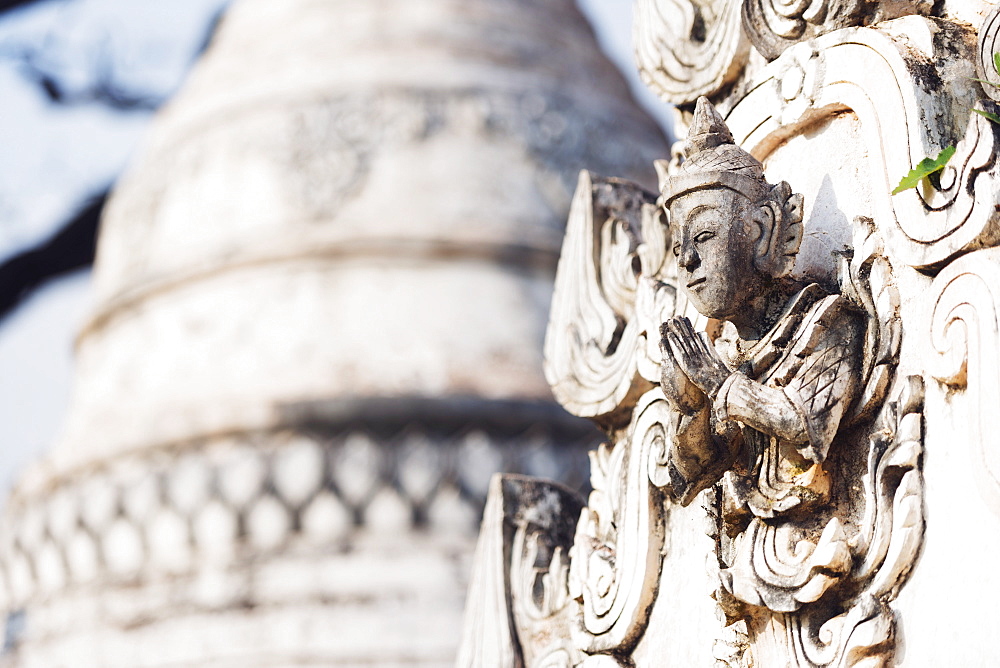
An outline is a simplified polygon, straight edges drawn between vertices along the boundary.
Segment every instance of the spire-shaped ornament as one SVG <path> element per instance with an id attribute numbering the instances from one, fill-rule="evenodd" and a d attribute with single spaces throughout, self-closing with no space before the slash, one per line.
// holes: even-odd
<path id="1" fill-rule="evenodd" d="M 759 161 L 735 144 L 733 136 L 721 115 L 706 97 L 701 97 L 697 100 L 694 115 L 684 147 L 686 159 L 681 168 L 681 173 L 705 172 L 716 173 L 727 171 L 742 174 L 752 179 L 764 180 L 763 167 Z"/>

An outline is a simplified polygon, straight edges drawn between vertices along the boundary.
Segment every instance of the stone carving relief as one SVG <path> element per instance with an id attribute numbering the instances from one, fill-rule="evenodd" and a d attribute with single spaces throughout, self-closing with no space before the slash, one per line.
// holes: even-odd
<path id="1" fill-rule="evenodd" d="M 1000 100 L 1000 74 L 995 65 L 994 54 L 1000 52 L 1000 8 L 994 8 L 987 17 L 979 31 L 977 55 L 976 62 L 978 77 L 995 85 L 984 85 L 983 90 L 987 96 L 994 100 Z"/>
<path id="2" fill-rule="evenodd" d="M 712 95 L 737 79 L 748 58 L 750 45 L 741 28 L 740 19 L 740 3 L 733 0 L 637 0 L 635 4 L 635 52 L 640 74 L 646 84 L 667 101 L 677 104 L 691 103 L 700 95 Z"/>
<path id="3" fill-rule="evenodd" d="M 935 278 L 933 289 L 935 295 L 930 316 L 930 341 L 936 355 L 930 370 L 934 378 L 954 390 L 966 393 L 972 408 L 969 424 L 971 445 L 975 454 L 972 469 L 977 488 L 994 512 L 1000 512 L 1000 454 L 994 446 L 992 435 L 995 398 L 1000 390 L 1000 378 L 996 371 L 1000 365 L 997 342 L 1000 338 L 1000 297 L 997 293 L 1000 282 L 1000 249 L 990 248 L 969 254 L 952 263 Z"/>
<path id="4" fill-rule="evenodd" d="M 881 29 L 846 29 L 793 48 L 761 71 L 752 90 L 738 98 L 726 119 L 739 144 L 758 157 L 768 155 L 778 144 L 842 113 L 857 114 L 868 146 L 876 148 L 866 157 L 879 187 L 874 188 L 871 214 L 883 229 L 889 254 L 912 267 L 934 268 L 963 252 L 989 244 L 1000 221 L 994 206 L 998 196 L 997 126 L 955 101 L 968 95 L 969 77 L 975 76 L 971 43 L 952 26 L 920 17 L 909 17 L 893 23 L 895 29 L 932 38 L 928 52 L 915 51 L 909 38 Z M 924 157 L 933 155 L 949 144 L 956 145 L 956 153 L 940 177 L 940 188 L 921 187 L 890 196 L 900 177 Z M 989 111 L 997 108 L 988 100 L 977 103 Z M 962 58 L 956 59 L 952 52 L 960 46 Z M 931 61 L 940 63 L 937 69 L 927 67 Z"/>
<path id="5" fill-rule="evenodd" d="M 526 553 L 512 537 L 493 541 L 510 558 L 493 564 L 511 575 L 504 609 L 518 630 L 532 579 L 512 576 L 529 566 L 545 572 L 550 629 L 561 629 L 558 655 L 519 653 L 527 633 L 513 631 L 509 665 L 656 666 L 666 650 L 716 666 L 893 666 L 903 654 L 900 592 L 912 578 L 927 532 L 924 456 L 929 423 L 941 432 L 951 415 L 971 441 L 979 498 L 1000 515 L 1000 471 L 989 423 L 1000 388 L 1000 299 L 998 126 L 972 110 L 998 111 L 975 83 L 976 31 L 923 3 L 745 1 L 743 23 L 755 47 L 769 59 L 737 86 L 703 89 L 722 100 L 697 99 L 682 152 L 655 165 L 661 178 L 658 196 L 627 182 L 582 174 L 569 218 L 546 342 L 546 375 L 557 398 L 571 413 L 592 419 L 607 439 L 591 456 L 592 492 L 579 513 L 546 516 L 558 549 Z M 684 629 L 665 625 L 664 608 L 694 606 L 694 600 L 663 600 L 673 581 L 704 578 L 719 615 L 714 646 L 693 647 Z M 698 3 L 702 14 L 661 15 L 674 32 L 646 24 L 657 2 L 640 2 L 639 67 L 653 38 L 693 31 L 694 17 L 720 20 L 736 3 Z M 692 546 L 672 540 L 677 525 L 703 518 L 710 541 L 708 573 L 676 570 Z M 939 176 L 894 195 L 893 188 L 912 166 L 950 144 L 956 152 Z M 837 226 L 844 244 L 817 256 L 815 241 Z M 662 68 L 660 74 L 681 87 L 690 79 Z M 481 541 L 499 535 L 487 516 Z M 472 614 L 466 631 L 490 625 Z M 507 496 L 511 516 L 528 512 Z M 750 30 L 765 20 L 767 39 Z M 459 665 L 499 665 L 462 659 Z M 713 35 L 705 23 L 698 40 Z"/>
<path id="6" fill-rule="evenodd" d="M 774 60 L 788 47 L 843 28 L 865 26 L 908 15 L 933 13 L 933 3 L 927 0 L 904 2 L 896 0 L 637 0 L 635 6 L 635 54 L 640 73 L 646 84 L 667 101 L 680 105 L 691 104 L 701 95 L 713 97 L 739 80 L 746 68 L 751 47 L 768 61 Z"/>
<path id="7" fill-rule="evenodd" d="M 686 505 L 697 491 L 717 483 L 719 586 L 716 598 L 729 622 L 743 622 L 758 665 L 779 665 L 787 656 L 802 655 L 805 665 L 838 665 L 850 652 L 874 655 L 892 651 L 880 646 L 891 638 L 892 613 L 878 608 L 916 555 L 906 549 L 902 564 L 887 566 L 897 574 L 872 595 L 889 544 L 909 538 L 884 532 L 871 543 L 875 523 L 895 514 L 894 496 L 914 496 L 919 510 L 920 486 L 916 480 L 906 488 L 884 481 L 885 453 L 907 448 L 900 467 L 914 469 L 919 451 L 919 391 L 911 391 L 902 410 L 917 419 L 917 432 L 906 431 L 903 447 L 893 409 L 881 413 L 881 428 L 865 441 L 851 424 L 880 409 L 900 340 L 893 333 L 894 311 L 878 313 L 871 285 L 892 291 L 890 274 L 873 247 L 845 266 L 843 295 L 826 295 L 817 285 L 784 285 L 802 237 L 802 197 L 793 194 L 787 183 L 767 184 L 760 162 L 735 145 L 720 116 L 701 99 L 689 137 L 687 157 L 675 174 L 667 177 L 662 196 L 670 215 L 679 282 L 700 314 L 726 323 L 715 343 L 695 332 L 686 318 L 674 318 L 663 324 L 662 390 L 680 418 L 666 462 L 665 487 L 673 501 Z M 861 479 L 865 460 L 877 491 L 868 502 L 843 492 L 846 480 Z M 840 614 L 829 614 L 832 600 Z M 860 630 L 861 622 L 878 630 Z"/>
<path id="8" fill-rule="evenodd" d="M 572 540 L 572 526 L 561 523 L 563 516 L 577 516 L 584 505 L 575 493 L 554 483 L 507 474 L 492 481 L 484 516 L 492 530 L 484 533 L 477 549 L 467 618 L 485 623 L 469 629 L 460 651 L 458 665 L 522 665 L 555 667 L 576 665 L 582 657 L 571 641 L 571 632 L 566 614 L 568 556 L 565 550 Z"/>
<path id="9" fill-rule="evenodd" d="M 768 60 L 774 60 L 789 46 L 841 28 L 866 25 L 915 13 L 929 13 L 933 3 L 925 0 L 914 2 L 904 2 L 871 0 L 745 0 L 742 3 L 742 18 L 744 28 L 755 48 Z"/>

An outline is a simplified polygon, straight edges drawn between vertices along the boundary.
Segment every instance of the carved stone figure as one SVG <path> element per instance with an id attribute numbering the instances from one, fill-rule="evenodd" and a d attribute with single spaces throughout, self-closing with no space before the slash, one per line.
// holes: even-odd
<path id="1" fill-rule="evenodd" d="M 862 307 L 813 283 L 805 286 L 787 279 L 802 238 L 802 199 L 784 182 L 771 186 L 764 178 L 761 163 L 733 143 L 732 135 L 710 102 L 701 97 L 696 108 L 682 166 L 663 183 L 662 202 L 670 214 L 673 252 L 677 260 L 678 284 L 699 314 L 725 324 L 718 340 L 720 353 L 707 334 L 696 332 L 686 317 L 674 317 L 661 326 L 661 389 L 678 416 L 666 462 L 667 478 L 664 488 L 672 500 L 687 506 L 698 493 L 723 478 L 717 491 L 719 587 L 715 597 L 729 622 L 747 621 L 750 639 L 771 653 L 771 662 L 795 653 L 797 641 L 783 617 L 819 600 L 851 573 L 853 556 L 846 523 L 861 517 L 840 477 L 852 473 L 861 446 L 858 430 L 846 435 L 845 420 L 863 388 L 864 333 L 876 325 Z"/>
<path id="2" fill-rule="evenodd" d="M 721 490 L 724 527 L 721 537 L 722 585 L 719 602 L 739 602 L 781 612 L 797 611 L 803 603 L 817 600 L 849 568 L 850 558 L 843 530 L 835 517 L 808 530 L 796 526 L 792 516 L 813 513 L 830 502 L 831 481 L 823 465 L 840 429 L 841 419 L 858 394 L 864 325 L 861 314 L 838 295 L 827 295 L 817 284 L 801 287 L 784 283 L 801 240 L 802 199 L 784 182 L 770 187 L 757 160 L 732 143 L 732 137 L 719 115 L 704 98 L 698 101 L 684 165 L 663 187 L 663 205 L 669 208 L 679 284 L 700 314 L 730 325 L 727 360 L 722 360 L 707 336 L 696 333 L 686 317 L 673 318 L 662 325 L 662 389 L 670 405 L 680 414 L 667 462 L 670 497 L 684 505 L 726 472 Z M 769 566 L 759 563 L 759 543 L 773 542 L 787 558 Z"/>

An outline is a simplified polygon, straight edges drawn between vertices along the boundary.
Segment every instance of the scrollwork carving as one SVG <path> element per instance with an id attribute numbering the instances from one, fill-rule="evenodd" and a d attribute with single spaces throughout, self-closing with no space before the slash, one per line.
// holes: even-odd
<path id="1" fill-rule="evenodd" d="M 975 460 L 972 470 L 980 492 L 993 512 L 1000 513 L 1000 453 L 995 446 L 993 419 L 997 397 L 1000 393 L 1000 377 L 996 371 L 1000 366 L 1000 293 L 1000 249 L 992 248 L 971 253 L 952 263 L 936 277 L 934 287 L 935 297 L 930 317 L 930 343 L 935 353 L 930 370 L 932 377 L 958 391 L 963 391 L 972 414 L 968 429 Z"/>
<path id="2" fill-rule="evenodd" d="M 556 397 L 571 413 L 604 421 L 628 421 L 632 414 L 620 410 L 627 396 L 633 399 L 655 383 L 658 369 L 655 333 L 663 314 L 673 311 L 675 289 L 665 278 L 666 228 L 654 203 L 655 196 L 630 183 L 612 179 L 601 179 L 582 171 L 573 201 L 558 271 L 545 348 L 545 373 Z"/>
<path id="3" fill-rule="evenodd" d="M 742 18 L 743 26 L 756 49 L 768 60 L 774 60 L 789 46 L 841 28 L 869 25 L 877 22 L 910 14 L 929 13 L 934 3 L 928 1 L 904 3 L 873 0 L 742 0 Z"/>
<path id="4" fill-rule="evenodd" d="M 976 65 L 979 78 L 989 83 L 983 85 L 982 88 L 986 95 L 994 100 L 1000 101 L 1000 74 L 995 65 L 994 54 L 1000 53 L 1000 8 L 994 8 L 987 16 L 979 31 L 977 43 L 977 52 Z"/>
<path id="5" fill-rule="evenodd" d="M 581 516 L 573 546 L 570 593 L 582 603 L 582 630 L 577 637 L 578 647 L 590 653 L 628 650 L 644 630 L 649 608 L 656 595 L 663 541 L 662 496 L 650 483 L 647 473 L 647 464 L 655 448 L 668 439 L 670 412 L 659 391 L 654 389 L 643 396 L 637 404 L 634 421 L 613 448 L 603 445 L 591 455 L 593 492 Z"/>
<path id="6" fill-rule="evenodd" d="M 813 668 L 860 666 L 873 667 L 894 665 L 896 630 L 895 614 L 889 604 L 907 579 L 917 559 L 924 535 L 923 480 L 920 466 L 923 450 L 922 439 L 923 383 L 918 375 L 906 378 L 894 402 L 887 403 L 869 440 L 866 470 L 861 479 L 865 490 L 851 538 L 837 547 L 847 547 L 846 571 L 840 574 L 850 582 L 846 596 L 835 594 L 827 606 L 803 607 L 798 611 L 781 613 L 767 619 L 751 617 L 748 623 L 751 638 L 772 637 L 772 642 L 742 644 L 722 643 L 729 651 L 723 664 L 733 668 L 745 668 L 749 665 L 791 665 Z"/>
<path id="7" fill-rule="evenodd" d="M 791 2 L 784 0 L 745 0 L 742 4 L 742 15 L 743 25 L 757 50 L 769 60 L 777 58 L 785 48 L 797 42 L 815 37 L 818 33 L 859 24 L 867 17 L 870 1 L 862 0 L 799 0 Z"/>
<path id="8" fill-rule="evenodd" d="M 746 63 L 749 51 L 749 44 L 740 26 L 740 3 L 733 0 L 638 0 L 635 5 L 635 51 L 640 74 L 646 84 L 664 99 L 675 104 L 693 103 L 700 95 L 713 95 L 735 80 Z"/>
<path id="9" fill-rule="evenodd" d="M 851 411 L 845 418 L 849 425 L 873 414 L 884 401 L 898 361 L 902 335 L 902 325 L 898 310 L 900 302 L 899 292 L 893 280 L 891 267 L 885 256 L 882 240 L 875 230 L 873 220 L 860 219 L 855 222 L 854 246 L 849 258 L 842 258 L 839 272 L 842 294 L 868 314 L 868 325 L 865 332 L 863 362 L 861 373 L 863 388 Z"/>
<path id="10" fill-rule="evenodd" d="M 789 49 L 759 73 L 748 93 L 736 102 L 726 119 L 738 143 L 762 160 L 782 141 L 847 111 L 858 117 L 866 143 L 873 148 L 866 157 L 875 180 L 869 216 L 879 221 L 888 253 L 898 260 L 923 269 L 934 269 L 964 252 L 992 244 L 1000 233 L 1000 215 L 994 207 L 1000 199 L 1000 179 L 997 161 L 999 127 L 965 108 L 964 135 L 939 120 L 953 117 L 954 88 L 962 79 L 957 72 L 938 72 L 930 62 L 950 63 L 955 57 L 938 45 L 933 52 L 921 53 L 878 28 L 858 28 L 839 31 Z M 941 176 L 939 189 L 928 186 L 890 195 L 900 177 L 919 161 L 950 144 L 956 144 L 956 152 Z M 953 28 L 916 15 L 902 20 L 916 30 L 939 33 L 934 44 L 965 50 L 967 40 Z M 1000 110 L 989 100 L 980 103 L 986 111 Z M 791 75 L 797 86 L 786 85 Z M 922 73 L 916 82 L 914 73 Z"/>
<path id="11" fill-rule="evenodd" d="M 976 483 L 991 509 L 1000 508 L 1000 456 L 991 448 L 989 420 L 1000 392 L 1000 248 L 1000 129 L 973 111 L 973 33 L 967 24 L 942 16 L 910 16 L 878 24 L 879 19 L 928 12 L 929 3 L 746 0 L 748 23 L 768 13 L 768 39 L 782 38 L 772 61 L 725 90 L 741 73 L 728 73 L 704 88 L 720 97 L 725 119 L 701 98 L 696 103 L 685 154 L 662 168 L 659 199 L 670 227 L 650 226 L 652 198 L 646 193 L 617 210 L 603 202 L 598 181 L 582 181 L 570 222 L 547 344 L 551 379 L 563 405 L 598 422 L 610 439 L 593 458 L 593 493 L 581 515 L 570 556 L 568 609 L 579 603 L 575 645 L 583 665 L 649 665 L 654 652 L 667 648 L 670 578 L 692 576 L 680 541 L 672 542 L 685 505 L 701 499 L 711 523 L 705 543 L 716 604 L 724 617 L 714 655 L 720 666 L 834 667 L 894 665 L 899 642 L 897 598 L 916 564 L 925 538 L 924 425 L 944 410 L 975 444 Z M 640 17 L 640 30 L 663 18 L 683 38 L 674 55 L 720 31 L 735 3 L 693 2 L 674 16 Z M 953 144 L 955 154 L 936 182 L 891 195 L 898 179 L 923 158 Z M 798 253 L 800 239 L 837 238 L 819 254 Z M 660 69 L 687 96 L 689 71 Z M 800 180 L 805 199 L 792 191 L 806 165 L 824 177 Z M 645 67 L 656 70 L 656 44 L 647 36 Z M 980 39 L 980 60 L 993 51 L 988 25 Z M 765 165 L 789 180 L 775 185 L 764 179 Z M 913 329 L 913 315 L 926 315 L 923 333 Z M 639 5 L 647 13 L 667 5 L 650 0 Z M 638 191 L 607 181 L 610 192 L 625 193 Z M 1000 107 L 983 100 L 978 109 L 996 112 Z M 935 301 L 925 314 L 922 289 Z M 669 243 L 665 258 L 651 246 Z M 841 152 L 840 137 L 851 137 L 849 149 Z"/>
<path id="12" fill-rule="evenodd" d="M 580 654 L 571 641 L 572 611 L 568 605 L 566 556 L 572 542 L 573 527 L 583 505 L 579 496 L 555 483 L 509 474 L 497 474 L 491 481 L 479 542 L 477 546 L 461 646 L 457 662 L 458 666 L 530 666 L 540 668 L 567 668 L 579 664 Z"/>

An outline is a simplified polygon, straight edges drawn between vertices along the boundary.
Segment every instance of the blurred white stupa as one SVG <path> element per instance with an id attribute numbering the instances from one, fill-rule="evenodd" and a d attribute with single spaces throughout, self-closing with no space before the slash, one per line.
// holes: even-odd
<path id="1" fill-rule="evenodd" d="M 6 512 L 0 563 L 9 621 L 5 660 L 15 666 L 132 668 L 178 666 L 246 668 L 329 665 L 450 665 L 457 645 L 469 557 L 489 474 L 500 467 L 581 483 L 590 432 L 555 406 L 541 372 L 542 341 L 563 224 L 580 167 L 650 183 L 652 159 L 668 155 L 662 136 L 635 105 L 571 0 L 240 0 L 231 9 L 210 49 L 177 99 L 159 116 L 141 157 L 117 188 L 103 221 L 96 270 L 97 307 L 80 335 L 72 416 L 50 456 L 20 482 Z"/>

